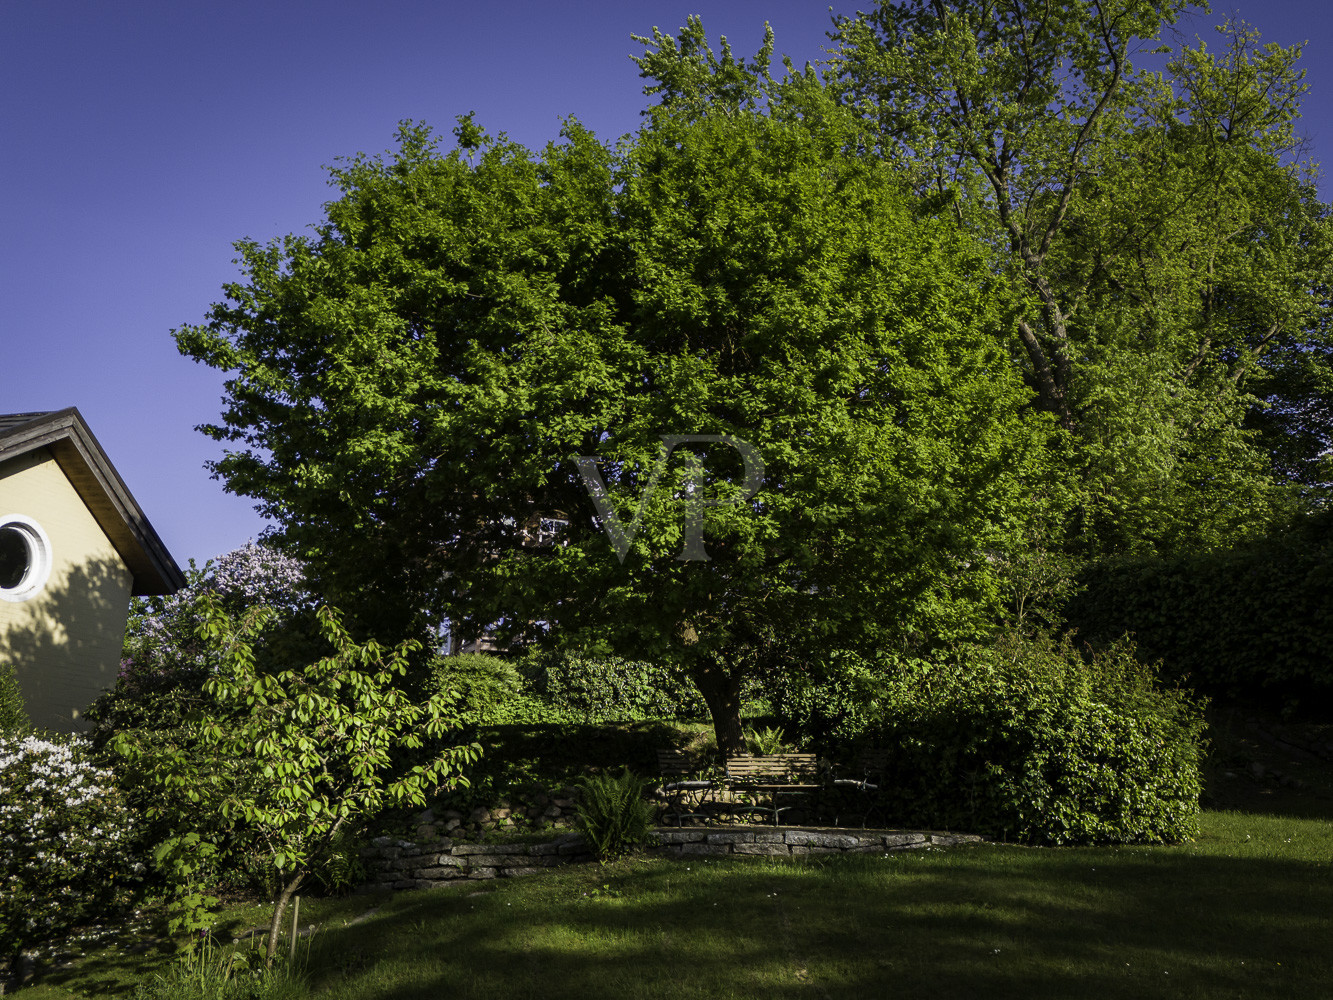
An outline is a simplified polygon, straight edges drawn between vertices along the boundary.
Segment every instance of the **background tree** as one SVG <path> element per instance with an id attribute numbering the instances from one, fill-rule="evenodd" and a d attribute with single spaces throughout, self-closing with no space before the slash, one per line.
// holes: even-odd
<path id="1" fill-rule="evenodd" d="M 176 332 L 183 353 L 229 372 L 226 412 L 211 434 L 239 446 L 215 465 L 231 490 L 255 497 L 333 596 L 387 635 L 406 635 L 446 618 L 466 637 L 494 624 L 507 640 L 597 644 L 684 667 L 709 705 L 722 749 L 740 749 L 739 688 L 745 674 L 844 646 L 918 651 L 984 627 L 1001 596 L 986 551 L 1003 547 L 1057 490 L 1044 463 L 1051 423 L 1019 416 L 1027 393 L 995 335 L 1004 292 L 974 239 L 920 210 L 887 163 L 859 156 L 861 126 L 798 73 L 787 97 L 765 110 L 733 103 L 661 111 L 634 140 L 612 151 L 573 122 L 537 157 L 462 120 L 457 151 L 440 157 L 427 129 L 408 125 L 389 159 L 354 158 L 332 171 L 341 193 L 315 238 L 239 244 L 247 281 L 232 285 L 205 325 Z M 597 456 L 606 502 L 632 537 L 621 561 L 579 475 L 578 456 Z M 721 438 L 748 442 L 765 465 L 761 488 L 748 497 L 742 457 Z M 559 513 L 569 523 L 557 545 L 527 545 L 534 519 Z M 679 561 L 695 515 L 707 560 Z M 667 450 L 666 435 L 713 435 L 716 441 Z"/>
<path id="2" fill-rule="evenodd" d="M 1056 5 L 1025 0 L 914 0 L 835 20 L 833 71 L 842 100 L 864 111 L 877 130 L 876 148 L 996 251 L 993 266 L 1013 282 L 1015 304 L 1005 323 L 1013 354 L 1041 407 L 1074 434 L 1086 488 L 1080 525 L 1089 553 L 1216 546 L 1253 533 L 1290 508 L 1290 491 L 1277 488 L 1292 470 L 1264 448 L 1284 450 L 1283 437 L 1252 438 L 1243 428 L 1261 423 L 1265 393 L 1310 414 L 1327 382 L 1327 283 L 1331 257 L 1327 210 L 1316 200 L 1310 173 L 1295 163 L 1301 84 L 1297 48 L 1259 45 L 1256 32 L 1240 23 L 1223 25 L 1221 48 L 1178 46 L 1162 74 L 1136 69 L 1130 58 L 1162 35 L 1188 5 L 1144 0 L 1086 0 Z"/>

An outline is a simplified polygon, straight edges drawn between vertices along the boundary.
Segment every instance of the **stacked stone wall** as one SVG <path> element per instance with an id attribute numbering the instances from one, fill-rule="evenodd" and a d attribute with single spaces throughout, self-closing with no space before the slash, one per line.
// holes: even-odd
<path id="1" fill-rule="evenodd" d="M 567 833 L 549 842 L 530 844 L 492 844 L 458 843 L 445 837 L 422 843 L 386 837 L 377 838 L 361 852 L 370 875 L 363 891 L 419 889 L 435 888 L 465 880 L 482 880 L 533 874 L 554 866 L 594 860 L 591 852 L 578 833 Z M 665 828 L 657 830 L 656 841 L 646 853 L 672 857 L 740 855 L 789 857 L 815 854 L 880 853 L 980 842 L 980 837 L 963 834 L 891 831 L 836 832 L 794 829 L 728 829 L 718 830 Z"/>
<path id="2" fill-rule="evenodd" d="M 424 844 L 387 837 L 377 838 L 360 851 L 369 875 L 364 891 L 432 888 L 463 879 L 489 879 L 535 873 L 560 864 L 592 860 L 592 855 L 578 834 L 564 834 L 551 842 L 532 844 L 493 844 L 455 843 L 449 838 L 438 838 Z"/>

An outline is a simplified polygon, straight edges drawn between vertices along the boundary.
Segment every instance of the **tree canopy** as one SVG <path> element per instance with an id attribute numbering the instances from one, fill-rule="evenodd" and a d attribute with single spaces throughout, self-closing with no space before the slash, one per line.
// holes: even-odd
<path id="1" fill-rule="evenodd" d="M 913 178 L 914 188 L 947 204 L 959 225 L 989 244 L 1018 295 L 1006 324 L 1013 355 L 1043 408 L 1076 435 L 1086 488 L 1081 525 L 1092 554 L 1210 547 L 1252 534 L 1300 500 L 1285 484 L 1329 485 L 1319 457 L 1331 444 L 1327 415 L 1330 230 L 1327 207 L 1316 198 L 1311 167 L 1299 162 L 1298 117 L 1303 93 L 1298 47 L 1260 45 L 1256 31 L 1240 22 L 1223 23 L 1217 49 L 1202 41 L 1156 48 L 1168 56 L 1164 72 L 1136 68 L 1132 60 L 1164 38 L 1188 4 L 1142 0 L 1085 0 L 1057 5 L 1025 0 L 910 0 L 835 19 L 832 87 L 875 126 L 877 152 Z"/>
<path id="2" fill-rule="evenodd" d="M 574 121 L 538 155 L 461 120 L 458 149 L 442 156 L 425 126 L 404 125 L 393 155 L 345 161 L 332 170 L 339 191 L 315 237 L 239 245 L 245 274 L 203 324 L 176 332 L 183 352 L 231 373 L 223 421 L 208 432 L 235 445 L 215 466 L 231 490 L 256 498 L 328 596 L 389 637 L 446 619 L 466 636 L 491 626 L 511 641 L 591 643 L 684 666 L 709 704 L 722 747 L 739 748 L 739 684 L 748 671 L 805 661 L 834 647 L 910 652 L 982 626 L 999 599 L 989 552 L 1002 549 L 1059 493 L 1045 458 L 1054 423 L 1020 413 L 1029 395 L 997 335 L 1005 294 L 981 244 L 923 208 L 887 162 L 857 155 L 863 127 L 814 88 L 780 115 L 738 108 L 662 111 L 634 139 L 609 149 Z M 532 544 L 539 520 L 565 522 L 554 544 Z M 611 520 L 624 528 L 620 552 L 603 531 Z"/>
<path id="3" fill-rule="evenodd" d="M 244 273 L 202 324 L 175 331 L 183 353 L 230 373 L 222 421 L 205 430 L 231 447 L 214 468 L 232 491 L 255 498 L 326 595 L 384 638 L 415 635 L 446 621 L 466 638 L 490 629 L 509 642 L 589 645 L 683 666 L 710 706 L 722 747 L 739 746 L 739 682 L 753 671 L 803 672 L 841 653 L 912 657 L 992 625 L 1005 575 L 1064 563 L 1024 549 L 1062 547 L 1080 557 L 1218 548 L 1328 499 L 1330 217 L 1298 155 L 1299 50 L 1261 44 L 1248 26 L 1225 23 L 1220 46 L 1174 44 L 1160 72 L 1131 61 L 1165 35 L 1186 4 L 1087 0 L 1056 6 L 1024 0 L 913 0 L 834 20 L 830 65 L 771 75 L 772 32 L 752 61 L 713 52 L 697 17 L 673 36 L 655 30 L 637 61 L 656 102 L 638 133 L 611 147 L 568 119 L 559 141 L 535 153 L 462 117 L 448 154 L 425 125 L 404 123 L 395 152 L 340 161 L 330 172 L 338 192 L 314 236 L 238 244 Z M 1023 616 L 1033 588 L 1011 581 Z"/>

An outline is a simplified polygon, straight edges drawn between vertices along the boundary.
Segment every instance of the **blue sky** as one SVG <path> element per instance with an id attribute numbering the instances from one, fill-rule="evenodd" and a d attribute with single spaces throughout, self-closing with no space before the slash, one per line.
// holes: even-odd
<path id="1" fill-rule="evenodd" d="M 248 499 L 228 495 L 203 467 L 221 449 L 192 428 L 219 415 L 223 376 L 177 355 L 170 330 L 199 320 L 237 273 L 231 243 L 307 231 L 331 196 L 323 167 L 341 156 L 385 150 L 402 118 L 425 120 L 446 136 L 456 116 L 475 110 L 479 124 L 534 147 L 556 138 L 562 116 L 575 115 L 606 140 L 634 130 L 644 103 L 630 35 L 675 30 L 693 13 L 701 14 L 711 38 L 726 33 L 738 53 L 753 54 L 767 20 L 774 26 L 778 51 L 801 61 L 820 58 L 829 22 L 827 2 L 736 0 L 712 2 L 394 2 L 135 2 L 0 0 L 0 184 L 7 201 L 0 241 L 0 413 L 78 406 L 179 563 L 228 551 L 264 530 Z M 1324 0 L 1241 0 L 1183 25 L 1211 40 L 1211 25 L 1233 10 L 1260 29 L 1266 42 L 1309 42 L 1303 62 L 1309 76 L 1304 126 L 1316 160 L 1333 162 L 1333 23 Z"/>

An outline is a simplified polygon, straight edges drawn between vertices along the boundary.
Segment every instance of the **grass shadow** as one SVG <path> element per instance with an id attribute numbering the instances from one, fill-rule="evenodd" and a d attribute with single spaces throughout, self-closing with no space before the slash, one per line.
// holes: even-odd
<path id="1" fill-rule="evenodd" d="M 1333 978 L 1325 933 L 1333 895 L 1327 863 L 1330 835 L 1298 822 L 1232 816 L 1221 818 L 1222 832 L 1185 847 L 1042 850 L 1003 847 L 784 861 L 698 858 L 688 862 L 629 862 L 405 897 L 361 928 L 327 932 L 312 948 L 320 996 L 391 1000 L 446 996 L 577 997 L 857 997 L 895 992 L 964 997 L 1325 996 Z M 1252 824 L 1256 834 L 1244 841 L 1237 825 Z M 1305 840 L 1295 848 L 1285 843 L 1284 832 Z"/>

